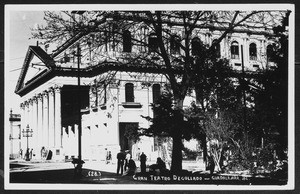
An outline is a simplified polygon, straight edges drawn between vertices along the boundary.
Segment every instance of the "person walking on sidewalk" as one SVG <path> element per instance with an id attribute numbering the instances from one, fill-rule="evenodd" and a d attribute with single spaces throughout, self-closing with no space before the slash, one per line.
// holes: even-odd
<path id="1" fill-rule="evenodd" d="M 120 174 L 123 175 L 123 169 L 125 157 L 125 155 L 122 151 L 122 149 L 117 155 L 117 161 L 118 159 L 117 168 L 117 175 L 119 175 L 119 172 L 121 169 L 121 173 Z"/>
<path id="2" fill-rule="evenodd" d="M 144 153 L 143 151 L 142 154 L 140 156 L 140 161 L 141 173 L 146 173 L 146 163 L 147 157 Z"/>

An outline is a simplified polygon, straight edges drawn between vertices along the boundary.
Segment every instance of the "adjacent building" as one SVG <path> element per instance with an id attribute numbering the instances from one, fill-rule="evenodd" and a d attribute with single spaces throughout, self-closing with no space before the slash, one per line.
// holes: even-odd
<path id="1" fill-rule="evenodd" d="M 11 109 L 9 117 L 10 129 L 9 140 L 10 138 L 10 154 L 9 158 L 12 159 L 17 159 L 22 158 L 23 154 L 23 151 L 21 145 L 21 115 L 19 114 L 14 114 Z"/>

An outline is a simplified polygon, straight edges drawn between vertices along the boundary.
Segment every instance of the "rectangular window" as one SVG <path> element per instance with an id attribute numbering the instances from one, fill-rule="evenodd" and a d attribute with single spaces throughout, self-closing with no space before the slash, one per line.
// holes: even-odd
<path id="1" fill-rule="evenodd" d="M 157 35 L 153 33 L 149 35 L 148 43 L 149 47 L 149 52 L 156 52 L 158 49 L 158 44 Z"/>
<path id="2" fill-rule="evenodd" d="M 134 85 L 131 83 L 126 83 L 125 86 L 125 101 L 128 102 L 134 102 Z"/>
<path id="3" fill-rule="evenodd" d="M 235 40 L 231 45 L 231 50 L 230 48 L 231 52 L 231 59 L 239 59 L 239 47 L 237 42 Z"/>
<path id="4" fill-rule="evenodd" d="M 131 35 L 130 31 L 127 30 L 123 32 L 123 52 L 131 52 L 132 47 L 131 40 Z"/>
<path id="5" fill-rule="evenodd" d="M 160 94 L 160 84 L 153 84 L 152 88 L 153 102 L 154 103 L 155 103 L 159 100 Z"/>

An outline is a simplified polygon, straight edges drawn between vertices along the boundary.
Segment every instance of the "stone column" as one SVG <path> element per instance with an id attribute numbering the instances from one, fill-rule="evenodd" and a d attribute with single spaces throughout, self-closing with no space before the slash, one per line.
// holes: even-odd
<path id="1" fill-rule="evenodd" d="M 46 147 L 50 146 L 49 145 L 49 141 L 48 138 L 49 134 L 48 117 L 48 93 L 49 92 L 45 91 L 43 93 L 43 142 Z"/>
<path id="2" fill-rule="evenodd" d="M 38 108 L 37 103 L 38 101 L 36 96 L 35 95 L 32 99 L 32 126 L 33 134 L 32 138 L 33 148 L 32 146 L 33 150 L 33 153 L 38 153 L 39 144 L 38 143 L 38 134 L 39 132 L 37 126 L 38 119 L 37 116 L 37 106 Z M 36 157 L 36 154 L 35 155 Z"/>
<path id="3" fill-rule="evenodd" d="M 224 57 L 230 59 L 230 45 L 229 47 L 230 43 L 230 40 L 228 36 L 224 39 L 226 40 L 222 42 L 224 42 Z"/>
<path id="4" fill-rule="evenodd" d="M 249 59 L 250 61 L 249 52 L 249 42 L 247 38 L 243 38 L 243 44 L 242 42 L 243 46 L 243 56 L 242 55 L 241 58 L 242 61 L 242 57 L 244 57 L 244 65 L 245 69 L 248 68 L 249 68 Z"/>
<path id="5" fill-rule="evenodd" d="M 36 151 L 40 151 L 43 146 L 45 146 L 45 145 L 43 141 L 43 98 L 42 94 L 39 94 L 37 97 L 37 124 L 38 138 L 38 142 L 39 150 Z M 41 157 L 40 152 L 36 152 L 37 156 Z"/>
<path id="6" fill-rule="evenodd" d="M 49 101 L 48 105 L 49 105 L 48 107 L 49 121 L 48 120 L 49 124 L 49 131 L 48 135 L 49 145 L 52 149 L 54 146 L 54 130 L 55 132 L 54 126 L 55 128 L 54 122 L 55 124 L 54 117 L 54 90 L 52 88 L 49 90 L 48 97 L 48 103 Z"/>
<path id="7" fill-rule="evenodd" d="M 21 103 L 20 102 L 21 116 L 21 130 L 24 128 L 25 124 L 25 102 Z"/>
<path id="8" fill-rule="evenodd" d="M 260 67 L 264 67 L 264 59 L 266 58 L 264 58 L 266 55 L 266 50 L 264 40 L 260 40 L 259 44 L 260 43 L 261 44 L 257 47 L 259 48 L 257 52 L 258 61 L 260 61 L 262 66 Z"/>
<path id="9" fill-rule="evenodd" d="M 25 106 L 26 108 L 25 102 L 24 102 L 20 104 L 21 112 L 21 131 L 19 135 L 20 135 L 21 148 L 23 151 L 23 157 L 24 157 L 24 153 L 25 153 L 24 151 L 26 151 L 24 148 L 26 145 L 26 141 L 24 144 L 24 139 L 23 137 L 22 130 L 25 129 L 26 125 L 25 120 L 26 115 L 26 111 Z"/>
<path id="10" fill-rule="evenodd" d="M 58 147 L 62 148 L 62 131 L 61 114 L 61 87 L 58 86 L 54 88 L 55 94 L 55 114 L 54 112 L 55 118 L 54 117 L 55 123 L 55 129 L 54 133 L 55 141 L 54 139 L 55 145 L 55 147 L 58 148 Z"/>
<path id="11" fill-rule="evenodd" d="M 25 101 L 25 114 L 24 125 L 22 129 L 22 132 L 23 130 L 26 131 L 27 125 L 31 124 L 29 122 L 30 117 L 29 116 L 29 101 L 27 101 L 29 100 Z M 27 138 L 25 137 L 23 137 L 23 132 L 22 133 L 21 135 L 23 139 L 23 157 L 26 152 L 27 146 Z"/>
<path id="12" fill-rule="evenodd" d="M 28 115 L 29 118 L 28 119 L 29 128 L 33 130 L 33 101 L 31 97 L 28 102 L 29 102 L 28 111 L 29 114 Z M 31 150 L 32 146 L 32 137 L 29 137 L 29 147 Z"/>

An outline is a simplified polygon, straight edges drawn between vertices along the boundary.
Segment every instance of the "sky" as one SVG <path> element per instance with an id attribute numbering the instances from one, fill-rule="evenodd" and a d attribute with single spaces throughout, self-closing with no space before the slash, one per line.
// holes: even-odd
<path id="1" fill-rule="evenodd" d="M 20 97 L 16 94 L 14 92 L 21 70 L 27 50 L 30 45 L 36 45 L 36 40 L 31 39 L 31 29 L 38 24 L 43 24 L 43 19 L 44 13 L 40 11 L 9 11 L 6 16 L 5 31 L 6 32 L 5 37 L 5 49 L 8 54 L 6 55 L 7 59 L 5 61 L 5 86 L 6 88 L 5 93 L 6 101 L 5 106 L 6 113 L 12 109 L 14 113 L 20 113 L 20 105 L 21 101 Z"/>

